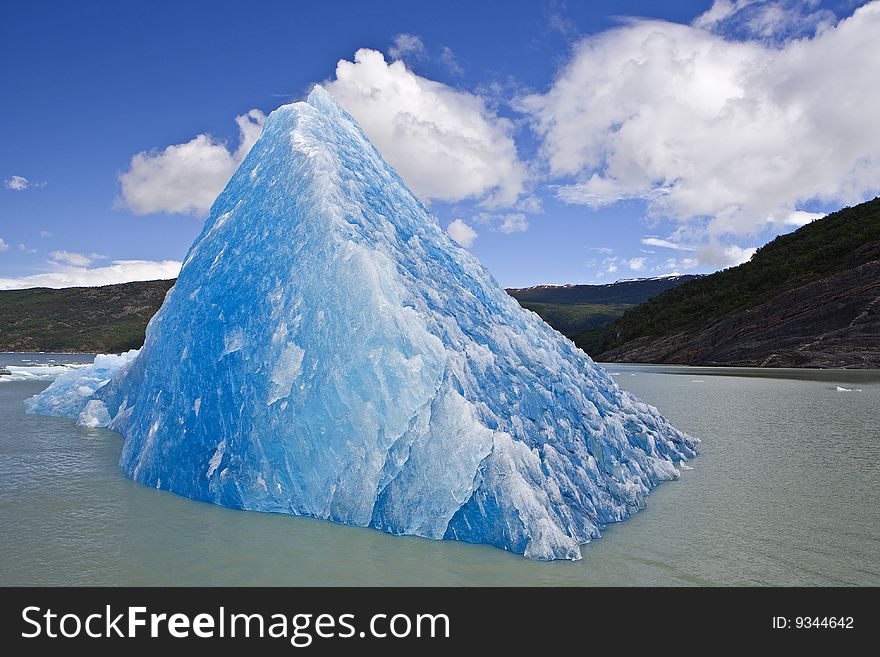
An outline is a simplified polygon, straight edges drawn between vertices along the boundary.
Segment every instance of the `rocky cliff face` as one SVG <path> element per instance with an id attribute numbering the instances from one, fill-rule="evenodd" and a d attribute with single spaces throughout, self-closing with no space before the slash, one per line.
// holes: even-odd
<path id="1" fill-rule="evenodd" d="M 707 365 L 837 368 L 880 368 L 880 259 L 786 291 L 759 306 L 731 313 L 698 331 L 637 340 L 596 355 L 596 360 L 608 362 L 644 362 Z"/>

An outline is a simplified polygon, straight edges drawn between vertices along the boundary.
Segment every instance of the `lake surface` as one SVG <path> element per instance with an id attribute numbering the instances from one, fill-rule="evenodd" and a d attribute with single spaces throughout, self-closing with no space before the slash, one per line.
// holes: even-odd
<path id="1" fill-rule="evenodd" d="M 43 389 L 63 364 L 92 361 L 90 356 L 39 354 L 0 354 L 0 365 L 9 365 L 14 375 L 0 380 L 0 585 L 670 585 L 880 585 L 880 371 L 826 371 L 607 365 L 619 384 L 660 409 L 678 427 L 701 439 L 700 454 L 678 481 L 663 484 L 648 497 L 647 508 L 623 523 L 609 526 L 600 539 L 584 547 L 582 561 L 539 563 L 491 547 L 388 535 L 375 530 L 340 526 L 326 521 L 224 509 L 139 485 L 125 478 L 117 466 L 121 436 L 107 430 L 77 428 L 72 420 L 25 415 L 21 401 Z"/>

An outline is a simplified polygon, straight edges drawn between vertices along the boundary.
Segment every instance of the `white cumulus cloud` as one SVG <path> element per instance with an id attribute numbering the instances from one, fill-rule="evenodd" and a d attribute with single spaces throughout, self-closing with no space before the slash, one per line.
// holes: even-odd
<path id="1" fill-rule="evenodd" d="M 395 167 L 410 188 L 424 200 L 457 201 L 468 199 L 480 200 L 488 206 L 509 206 L 514 204 L 522 191 L 527 169 L 519 159 L 512 135 L 513 126 L 510 121 L 495 114 L 482 97 L 416 75 L 399 60 L 387 64 L 381 52 L 362 48 L 355 53 L 354 61 L 340 60 L 337 66 L 335 79 L 325 84 L 326 88 L 358 122 L 386 160 Z"/>
<path id="2" fill-rule="evenodd" d="M 479 234 L 469 225 L 461 219 L 456 219 L 447 226 L 447 231 L 450 236 L 454 240 L 466 248 L 470 248 Z"/>
<path id="3" fill-rule="evenodd" d="M 61 288 L 83 286 L 97 286 L 143 280 L 171 279 L 177 276 L 182 262 L 171 260 L 156 261 L 146 260 L 115 260 L 109 266 L 91 267 L 58 264 L 52 271 L 16 278 L 0 278 L 0 289 L 22 289 L 36 287 Z"/>
<path id="4" fill-rule="evenodd" d="M 4 239 L 0 238 L 0 252 L 7 250 L 9 247 L 7 243 L 6 243 Z"/>
<path id="5" fill-rule="evenodd" d="M 128 170 L 120 175 L 122 204 L 137 214 L 147 214 L 160 212 L 193 214 L 199 216 L 204 216 L 260 135 L 265 116 L 261 111 L 255 109 L 235 118 L 240 134 L 239 146 L 233 151 L 226 144 L 207 134 L 201 134 L 184 144 L 171 145 L 160 151 L 141 152 L 132 157 Z"/>
<path id="6" fill-rule="evenodd" d="M 398 171 L 410 188 L 426 202 L 476 200 L 488 207 L 513 207 L 520 197 L 527 173 L 512 136 L 513 122 L 496 114 L 483 97 L 414 74 L 402 61 L 387 62 L 380 52 L 362 48 L 355 53 L 354 61 L 339 60 L 335 78 L 324 86 L 356 119 L 385 158 Z M 260 134 L 265 116 L 257 109 L 235 118 L 240 130 L 240 143 L 235 150 L 208 134 L 200 134 L 186 143 L 170 145 L 160 150 L 140 152 L 132 157 L 128 170 L 119 176 L 121 188 L 120 204 L 141 215 L 159 212 L 205 215 Z M 403 34 L 395 38 L 394 57 L 421 52 L 424 48 L 417 36 Z M 449 65 L 454 55 L 444 50 L 442 59 Z M 527 200 L 526 204 L 530 209 L 536 202 Z"/>
<path id="7" fill-rule="evenodd" d="M 802 206 L 813 201 L 852 205 L 880 193 L 880 131 L 876 128 L 880 102 L 880 49 L 876 46 L 880 27 L 880 2 L 868 3 L 837 24 L 825 24 L 803 38 L 769 42 L 758 38 L 729 38 L 712 30 L 753 3 L 719 2 L 693 26 L 654 20 L 634 20 L 581 41 L 547 93 L 525 96 L 517 104 L 531 114 L 542 141 L 542 158 L 551 175 L 571 181 L 556 188 L 560 199 L 596 207 L 623 199 L 644 198 L 652 215 L 706 226 L 694 241 L 711 243 L 699 252 L 725 264 L 744 258 L 749 249 L 717 246 L 713 241 L 723 236 L 754 235 L 771 225 L 779 229 L 805 217 Z M 760 3 L 749 16 L 769 22 L 778 3 Z M 815 27 L 820 17 L 814 16 L 807 21 Z"/>

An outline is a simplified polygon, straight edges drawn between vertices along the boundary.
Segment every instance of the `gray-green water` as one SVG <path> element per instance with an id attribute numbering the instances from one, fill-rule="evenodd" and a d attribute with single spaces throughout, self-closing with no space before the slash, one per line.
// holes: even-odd
<path id="1" fill-rule="evenodd" d="M 701 454 L 679 481 L 663 484 L 650 495 L 647 508 L 622 524 L 609 526 L 601 539 L 585 547 L 580 562 L 536 563 L 491 547 L 390 536 L 375 530 L 346 527 L 311 519 L 235 511 L 193 501 L 130 482 L 116 466 L 122 440 L 114 432 L 77 428 L 72 421 L 23 414 L 22 400 L 47 385 L 39 381 L 2 381 L 0 394 L 0 584 L 214 585 L 880 585 L 880 372 L 832 372 L 609 365 L 619 384 L 656 406 L 680 428 L 702 439 Z M 0 364 L 21 364 L 22 359 L 69 362 L 77 357 L 0 354 Z"/>

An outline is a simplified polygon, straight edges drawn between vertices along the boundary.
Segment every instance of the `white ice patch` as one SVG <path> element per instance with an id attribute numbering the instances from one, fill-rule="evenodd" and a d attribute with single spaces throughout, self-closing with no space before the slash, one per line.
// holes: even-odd
<path id="1" fill-rule="evenodd" d="M 198 417 L 200 410 L 201 402 L 201 398 L 197 398 L 194 402 L 192 408 L 196 416 L 197 417 Z"/>
<path id="2" fill-rule="evenodd" d="M 246 338 L 244 331 L 240 329 L 235 329 L 224 335 L 224 350 L 221 355 L 222 357 L 240 350 L 245 346 Z"/>
<path id="3" fill-rule="evenodd" d="M 274 367 L 270 377 L 271 389 L 268 401 L 269 405 L 289 395 L 293 384 L 300 370 L 304 355 L 304 351 L 294 343 L 288 343 L 283 349 Z"/>
<path id="4" fill-rule="evenodd" d="M 103 401 L 99 400 L 90 400 L 80 414 L 77 425 L 83 427 L 90 428 L 105 427 L 109 425 L 111 418 L 107 408 Z"/>
<path id="5" fill-rule="evenodd" d="M 840 386 L 836 386 L 836 391 L 841 392 L 862 392 L 862 390 L 860 389 L 853 389 Z"/>
<path id="6" fill-rule="evenodd" d="M 218 216 L 215 222 L 212 227 L 212 230 L 216 230 L 223 226 L 228 220 L 232 215 L 232 211 L 228 211 Z"/>
<path id="7" fill-rule="evenodd" d="M 693 470 L 693 467 L 688 465 L 684 460 L 680 460 L 679 463 L 679 467 L 683 470 Z"/>
<path id="8" fill-rule="evenodd" d="M 45 367 L 25 367 L 9 366 L 14 377 L 0 377 L 0 379 L 13 378 L 17 380 L 54 380 L 52 384 L 41 393 L 25 401 L 27 412 L 77 419 L 92 395 L 100 388 L 107 384 L 111 377 L 134 361 L 139 351 L 132 350 L 124 354 L 97 355 L 92 364 L 81 364 L 64 366 L 60 365 Z"/>
<path id="9" fill-rule="evenodd" d="M 272 343 L 276 344 L 286 339 L 288 334 L 287 322 L 281 321 L 273 333 L 272 338 Z"/>
<path id="10" fill-rule="evenodd" d="M 205 477 L 210 478 L 218 468 L 224 455 L 226 447 L 226 441 L 222 440 L 217 446 L 216 450 L 210 460 L 208 469 Z"/>

